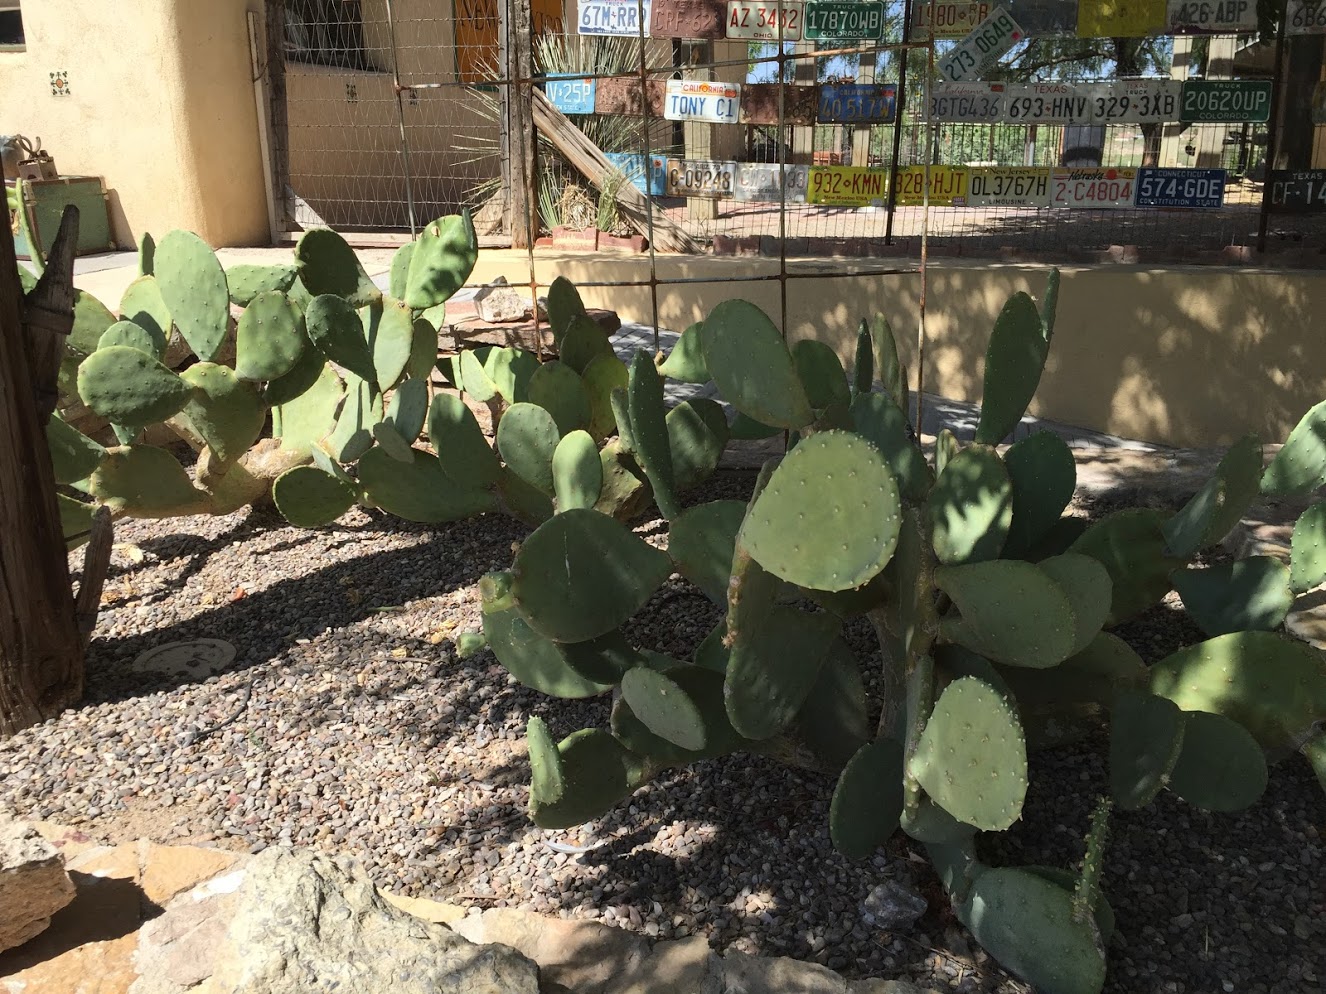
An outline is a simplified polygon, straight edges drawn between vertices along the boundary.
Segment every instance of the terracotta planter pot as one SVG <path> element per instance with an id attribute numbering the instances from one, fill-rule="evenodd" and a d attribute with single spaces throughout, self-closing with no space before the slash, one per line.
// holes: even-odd
<path id="1" fill-rule="evenodd" d="M 598 232 L 598 249 L 613 249 L 636 253 L 644 251 L 647 245 L 647 241 L 643 235 L 635 234 L 624 236 L 618 236 L 602 232 Z"/>
<path id="2" fill-rule="evenodd" d="M 600 233 L 594 229 L 589 229 L 576 231 L 561 227 L 555 227 L 552 233 L 552 243 L 555 248 L 568 249 L 582 251 L 595 251 L 599 244 Z"/>

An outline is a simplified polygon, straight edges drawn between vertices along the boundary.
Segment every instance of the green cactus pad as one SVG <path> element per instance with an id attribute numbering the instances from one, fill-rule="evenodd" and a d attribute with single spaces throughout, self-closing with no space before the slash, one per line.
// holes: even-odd
<path id="1" fill-rule="evenodd" d="M 383 420 L 374 424 L 371 429 L 371 433 L 379 448 L 389 456 L 399 462 L 410 464 L 414 457 L 414 452 L 409 441 L 405 440 L 390 421 Z"/>
<path id="2" fill-rule="evenodd" d="M 1142 690 L 1124 690 L 1117 695 L 1111 711 L 1109 764 L 1112 797 L 1123 810 L 1137 810 L 1148 804 L 1167 784 L 1183 746 L 1185 724 L 1183 712 L 1171 701 Z"/>
<path id="3" fill-rule="evenodd" d="M 373 427 L 383 418 L 383 399 L 371 382 L 351 375 L 347 377 L 344 401 L 332 432 L 320 443 L 340 463 L 352 463 L 362 457 L 373 445 Z"/>
<path id="4" fill-rule="evenodd" d="M 1079 876 L 1073 871 L 1065 868 L 1039 865 L 1028 865 L 1016 868 L 1023 872 L 1039 877 L 1054 884 L 1069 893 L 1074 893 L 1079 882 Z M 1093 916 L 1102 944 L 1107 946 L 1115 931 L 1116 925 L 1115 913 L 1102 892 L 1098 888 Z M 1110 803 L 1107 798 L 1105 803 Z"/>
<path id="5" fill-rule="evenodd" d="M 162 340 L 168 342 L 173 325 L 170 312 L 166 306 L 155 278 L 151 276 L 140 276 L 127 286 L 120 300 L 120 314 L 122 319 L 132 321 Z"/>
<path id="6" fill-rule="evenodd" d="M 614 685 L 620 682 L 626 672 L 637 666 L 648 665 L 648 659 L 643 652 L 631 644 L 619 630 L 614 629 L 603 636 L 583 642 L 559 644 L 559 649 L 568 665 L 586 679 L 604 685 Z"/>
<path id="7" fill-rule="evenodd" d="M 735 440 L 759 440 L 779 435 L 783 429 L 760 423 L 738 411 L 730 426 L 730 437 Z"/>
<path id="8" fill-rule="evenodd" d="M 138 276 L 150 275 L 154 272 L 155 264 L 156 245 L 153 236 L 148 232 L 143 232 L 138 241 Z"/>
<path id="9" fill-rule="evenodd" d="M 291 264 L 260 265 L 252 264 L 239 264 L 225 271 L 231 303 L 247 308 L 261 294 L 275 292 L 284 295 L 289 291 L 297 275 L 296 267 Z"/>
<path id="10" fill-rule="evenodd" d="M 935 472 L 936 476 L 942 475 L 948 464 L 961 452 L 962 447 L 950 429 L 943 428 L 936 437 L 934 454 Z"/>
<path id="11" fill-rule="evenodd" d="M 487 442 L 473 414 L 458 396 L 438 392 L 433 398 L 428 416 L 428 433 L 431 444 L 438 453 L 444 470 L 454 479 L 468 481 L 479 487 L 488 487 L 497 482 L 501 472 L 501 466 L 496 455 Z"/>
<path id="12" fill-rule="evenodd" d="M 622 697 L 633 713 L 651 733 L 680 748 L 691 752 L 703 750 L 706 745 L 705 727 L 699 709 L 682 688 L 664 674 L 645 666 L 637 666 L 625 673 L 621 681 Z"/>
<path id="13" fill-rule="evenodd" d="M 560 345 L 561 339 L 569 327 L 573 318 L 586 313 L 584 305 L 577 289 L 568 279 L 559 276 L 555 278 L 548 291 L 546 304 L 550 329 L 556 345 Z"/>
<path id="14" fill-rule="evenodd" d="M 964 837 L 957 841 L 949 843 L 925 843 L 926 853 L 934 870 L 957 910 L 967 900 L 973 881 L 989 869 L 976 858 L 974 839 Z M 909 817 L 905 811 L 904 822 Z"/>
<path id="15" fill-rule="evenodd" d="M 46 435 L 57 484 L 72 484 L 86 479 L 98 466 L 106 450 L 101 444 L 83 434 L 68 424 L 56 413 L 46 424 Z"/>
<path id="16" fill-rule="evenodd" d="M 569 828 L 604 814 L 618 802 L 630 796 L 649 776 L 645 761 L 628 750 L 607 731 L 600 729 L 582 729 L 560 742 L 558 748 L 564 783 L 562 800 L 550 804 L 538 802 L 531 796 L 530 817 L 537 826 L 547 829 Z"/>
<path id="17" fill-rule="evenodd" d="M 561 339 L 558 353 L 560 361 L 578 374 L 582 374 L 590 362 L 598 356 L 614 355 L 608 335 L 597 322 L 586 316 L 581 315 L 572 318 L 571 322 Z"/>
<path id="18" fill-rule="evenodd" d="M 909 433 L 909 424 L 904 414 L 886 395 L 875 393 L 861 392 L 853 399 L 850 410 L 856 433 L 870 441 L 879 449 L 897 480 L 904 498 L 910 501 L 919 501 L 925 498 L 933 482 L 929 467 L 918 444 Z"/>
<path id="19" fill-rule="evenodd" d="M 389 272 L 388 291 L 389 295 L 398 300 L 403 299 L 407 292 L 409 268 L 417 242 L 412 241 L 404 244 L 393 254 Z"/>
<path id="20" fill-rule="evenodd" d="M 753 503 L 739 541 L 769 572 L 799 586 L 832 591 L 859 587 L 885 568 L 898 540 L 900 509 L 898 486 L 879 453 L 869 442 L 849 432 L 820 432 L 800 442 L 774 471 L 766 489 Z"/>
<path id="21" fill-rule="evenodd" d="M 622 520 L 631 520 L 643 512 L 650 501 L 650 492 L 639 467 L 623 446 L 620 438 L 612 438 L 600 450 L 600 458 L 603 468 L 604 483 L 600 499 L 594 509 Z"/>
<path id="22" fill-rule="evenodd" d="M 1265 470 L 1260 481 L 1260 492 L 1268 495 L 1287 496 L 1305 494 L 1322 486 L 1326 481 L 1326 400 L 1307 411 Z"/>
<path id="23" fill-rule="evenodd" d="M 1048 352 L 1041 316 L 1032 298 L 1023 291 L 1009 298 L 997 319 L 987 348 L 981 414 L 975 437 L 977 443 L 997 444 L 1010 434 L 1023 416 L 1038 387 Z"/>
<path id="24" fill-rule="evenodd" d="M 477 237 L 469 211 L 465 210 L 462 214 L 443 217 L 429 223 L 420 234 L 410 259 L 404 301 L 411 309 L 422 310 L 446 302 L 466 283 L 477 261 L 478 246 Z"/>
<path id="25" fill-rule="evenodd" d="M 224 270 L 213 252 L 201 238 L 189 232 L 176 230 L 167 234 L 158 245 L 155 256 L 154 274 L 162 299 L 180 332 L 199 359 L 211 362 L 219 351 L 229 329 L 230 315 L 229 293 Z"/>
<path id="26" fill-rule="evenodd" d="M 117 345 L 136 349 L 156 360 L 160 360 L 164 354 L 166 343 L 165 338 L 152 333 L 149 329 L 127 320 L 121 320 L 111 325 L 98 341 L 98 350 Z"/>
<path id="27" fill-rule="evenodd" d="M 831 645 L 816 681 L 788 731 L 789 736 L 799 741 L 829 769 L 840 769 L 871 736 L 864 683 L 854 653 L 839 637 Z M 701 656 L 697 650 L 697 664 Z"/>
<path id="28" fill-rule="evenodd" d="M 1003 867 L 984 870 L 971 884 L 971 889 L 958 914 L 984 949 L 1004 967 L 1037 987 L 1046 994 L 1099 994 L 1104 985 L 1106 969 L 1105 956 L 1094 921 L 1080 921 L 1073 916 L 1073 892 L 1037 874 L 1020 868 Z"/>
<path id="29" fill-rule="evenodd" d="M 109 448 L 90 478 L 89 492 L 114 512 L 138 518 L 158 518 L 183 516 L 210 512 L 211 502 L 207 494 L 195 488 L 181 464 L 167 450 L 145 445 Z"/>
<path id="30" fill-rule="evenodd" d="M 562 799 L 565 788 L 564 776 L 557 747 L 542 719 L 535 716 L 528 719 L 526 736 L 531 768 L 531 782 L 530 793 L 532 805 L 541 806 L 555 804 Z"/>
<path id="31" fill-rule="evenodd" d="M 1003 553 L 1007 557 L 1023 557 L 1049 532 L 1071 501 L 1076 485 L 1076 466 L 1071 450 L 1060 437 L 1050 431 L 1039 431 L 1014 443 L 1004 454 L 1004 461 L 1012 488 L 1012 517 Z"/>
<path id="32" fill-rule="evenodd" d="M 1228 634 L 1179 650 L 1151 667 L 1150 690 L 1173 701 L 1185 711 L 1204 711 L 1228 716 L 1249 730 L 1266 749 L 1297 748 L 1326 714 L 1326 662 L 1317 648 L 1274 633 L 1253 631 Z"/>
<path id="33" fill-rule="evenodd" d="M 287 292 L 287 297 L 302 313 L 306 312 L 308 306 L 311 302 L 314 295 L 310 293 L 302 281 L 297 276 Z"/>
<path id="34" fill-rule="evenodd" d="M 629 381 L 629 373 L 624 363 L 614 355 L 601 355 L 594 358 L 586 367 L 581 377 L 583 389 L 588 400 L 590 412 L 587 429 L 596 442 L 604 439 L 616 432 L 617 424 L 611 402 L 613 389 L 625 389 Z"/>
<path id="35" fill-rule="evenodd" d="M 464 632 L 457 636 L 454 643 L 456 656 L 459 660 L 468 659 L 488 647 L 487 638 L 480 632 Z"/>
<path id="36" fill-rule="evenodd" d="M 542 693 L 565 699 L 578 699 L 597 695 L 611 688 L 611 684 L 600 683 L 584 678 L 568 665 L 556 644 L 540 636 L 531 629 L 514 606 L 501 607 L 485 598 L 483 617 L 483 630 L 497 659 L 521 683 Z"/>
<path id="37" fill-rule="evenodd" d="M 229 367 L 201 362 L 187 368 L 180 376 L 193 388 L 192 397 L 182 411 L 196 433 L 205 441 L 216 459 L 225 464 L 239 458 L 256 442 L 263 430 L 268 410 L 257 390 L 250 384 L 242 382 Z"/>
<path id="38" fill-rule="evenodd" d="M 543 408 L 550 414 L 562 434 L 584 427 L 589 423 L 590 413 L 589 400 L 583 388 L 580 377 L 569 367 L 557 361 L 551 361 L 540 365 L 528 382 L 528 398 L 530 403 Z"/>
<path id="39" fill-rule="evenodd" d="M 1020 816 L 1028 782 L 1025 740 L 1016 712 L 998 692 L 977 678 L 965 677 L 950 683 L 936 703 L 909 764 L 909 773 L 922 785 L 927 793 L 957 820 L 987 831 L 1008 829 Z"/>
<path id="40" fill-rule="evenodd" d="M 296 527 L 307 528 L 322 527 L 336 520 L 354 504 L 357 496 L 355 489 L 336 477 L 312 466 L 294 466 L 276 478 L 272 486 L 272 498 L 283 517 Z"/>
<path id="41" fill-rule="evenodd" d="M 666 678 L 677 686 L 696 709 L 705 746 L 698 750 L 684 749 L 651 731 L 639 715 L 635 713 L 623 695 L 614 705 L 611 720 L 613 734 L 635 753 L 648 757 L 651 763 L 661 765 L 685 765 L 700 759 L 753 749 L 756 745 L 738 734 L 728 720 L 723 701 L 723 679 L 721 675 L 698 666 L 680 665 L 667 668 Z"/>
<path id="42" fill-rule="evenodd" d="M 970 843 L 977 831 L 976 827 L 961 822 L 927 797 L 921 801 L 914 814 L 903 813 L 900 823 L 902 829 L 911 838 L 929 845 L 949 846 Z"/>
<path id="43" fill-rule="evenodd" d="M 337 413 L 346 394 L 345 384 L 337 373 L 328 366 L 321 365 L 319 374 L 313 385 L 275 409 L 274 415 L 279 414 L 281 447 L 290 450 L 310 449 L 327 437 L 337 427 Z M 269 384 L 268 399 L 271 388 Z"/>
<path id="44" fill-rule="evenodd" d="M 850 859 L 866 859 L 898 829 L 903 808 L 903 754 L 901 745 L 892 739 L 882 738 L 861 747 L 843 769 L 833 793 L 830 810 L 830 832 L 834 847 Z"/>
<path id="45" fill-rule="evenodd" d="M 137 349 L 124 346 L 108 346 L 87 357 L 79 367 L 77 379 L 79 397 L 97 414 L 121 425 L 142 426 L 166 420 L 181 411 L 193 393 L 189 384 L 154 358 Z"/>
<path id="46" fill-rule="evenodd" d="M 1294 527 L 1291 542 L 1291 588 L 1296 593 L 1304 593 L 1326 582 L 1326 502 L 1320 502 L 1310 507 L 1300 515 Z"/>
<path id="47" fill-rule="evenodd" d="M 511 406 L 500 420 L 496 434 L 497 449 L 509 469 L 528 484 L 550 496 L 555 493 L 552 469 L 552 459 L 561 434 L 551 414 L 542 407 L 532 403 L 518 403 Z"/>
<path id="48" fill-rule="evenodd" d="M 1148 683 L 1148 669 L 1140 656 L 1118 637 L 1108 632 L 1100 632 L 1085 649 L 1052 669 L 1032 671 L 1017 667 L 1002 667 L 997 670 L 1018 703 L 1024 719 L 1031 715 L 1053 715 L 1065 709 L 1088 705 L 1094 709 L 1108 706 L 1120 691 L 1126 689 L 1145 689 Z"/>
<path id="49" fill-rule="evenodd" d="M 1061 279 L 1060 271 L 1056 268 L 1051 270 L 1047 278 L 1046 288 L 1043 295 L 1041 309 L 1043 338 L 1048 346 L 1051 342 L 1053 337 L 1057 314 L 1058 299 Z"/>
<path id="50" fill-rule="evenodd" d="M 825 343 L 812 339 L 804 339 L 795 343 L 791 351 L 797 374 L 812 408 L 822 409 L 837 405 L 851 404 L 851 392 L 846 374 L 836 352 Z"/>
<path id="51" fill-rule="evenodd" d="M 1208 811 L 1233 812 L 1249 807 L 1261 797 L 1267 785 L 1268 773 L 1265 755 L 1256 740 L 1243 726 L 1221 715 L 1198 711 L 1186 713 L 1182 749 L 1170 775 L 1168 787 L 1190 804 Z"/>
<path id="52" fill-rule="evenodd" d="M 365 496 L 374 504 L 391 513 L 408 520 L 424 523 L 438 523 L 460 520 L 496 510 L 498 506 L 495 497 L 488 491 L 466 486 L 451 479 L 432 454 L 416 449 L 412 450 L 412 461 L 406 464 L 375 447 L 364 454 L 358 461 L 359 480 Z"/>
<path id="53" fill-rule="evenodd" d="M 534 353 L 515 347 L 493 348 L 484 359 L 484 370 L 502 398 L 508 405 L 528 400 L 528 384 L 540 365 L 538 358 Z"/>
<path id="54" fill-rule="evenodd" d="M 724 399 L 740 412 L 762 424 L 800 430 L 813 422 L 814 414 L 797 374 L 796 367 L 777 328 L 757 306 L 742 300 L 726 300 L 717 305 L 704 322 L 700 332 L 705 364 Z"/>
<path id="55" fill-rule="evenodd" d="M 649 545 L 616 520 L 592 510 L 572 509 L 555 516 L 535 530 L 522 544 L 513 568 L 515 594 L 522 613 L 536 631 L 559 642 L 576 642 L 595 638 L 617 627 L 634 615 L 671 573 L 671 564 L 666 554 Z"/>
<path id="56" fill-rule="evenodd" d="M 461 352 L 459 359 L 459 372 L 462 385 L 457 385 L 466 393 L 480 402 L 487 402 L 499 396 L 499 391 L 497 386 L 488 375 L 484 367 L 485 359 L 491 354 L 492 346 L 475 349 L 468 349 Z"/>
<path id="57" fill-rule="evenodd" d="M 697 322 L 684 330 L 666 359 L 659 365 L 659 372 L 667 378 L 683 383 L 704 384 L 710 382 L 710 375 L 705 364 L 701 331 L 701 323 Z"/>
<path id="58" fill-rule="evenodd" d="M 371 352 L 375 379 L 381 390 L 389 390 L 400 380 L 410 361 L 414 338 L 414 325 L 409 309 L 400 301 L 384 299 L 360 311 L 360 318 L 364 327 L 364 337 Z"/>
<path id="59" fill-rule="evenodd" d="M 381 293 L 360 264 L 353 250 L 340 234 L 328 228 L 316 228 L 305 232 L 296 244 L 294 255 L 299 280 L 312 296 L 332 295 L 342 298 L 352 309 L 366 306 L 381 299 Z"/>
<path id="60" fill-rule="evenodd" d="M 909 393 L 907 367 L 901 360 L 894 333 L 887 319 L 878 314 L 869 324 L 869 331 L 873 344 L 877 374 L 888 396 L 905 415 L 909 415 Z"/>
<path id="61" fill-rule="evenodd" d="M 934 585 L 951 597 L 962 617 L 945 616 L 940 625 L 944 637 L 996 662 L 1039 669 L 1055 666 L 1072 655 L 1078 631 L 1071 601 L 1059 585 L 1038 567 L 1021 561 L 1005 560 L 936 568 Z"/>
<path id="62" fill-rule="evenodd" d="M 296 362 L 289 371 L 282 376 L 267 383 L 263 391 L 264 401 L 271 407 L 278 407 L 288 403 L 301 396 L 316 384 L 326 367 L 326 360 L 322 353 L 309 342 L 305 333 L 305 339 Z"/>
<path id="63" fill-rule="evenodd" d="M 746 505 L 740 501 L 724 500 L 697 505 L 686 509 L 670 522 L 668 552 L 684 577 L 697 586 L 718 605 L 726 604 L 728 581 L 731 569 L 736 537 L 746 513 Z"/>
<path id="64" fill-rule="evenodd" d="M 386 410 L 386 419 L 407 444 L 412 444 L 419 436 L 429 412 L 428 381 L 412 379 L 401 382 L 393 393 Z"/>
<path id="65" fill-rule="evenodd" d="M 355 308 L 346 300 L 334 294 L 323 294 L 314 298 L 305 309 L 305 322 L 309 338 L 325 357 L 364 380 L 373 381 L 376 376 L 373 355 L 365 335 L 365 328 Z"/>
<path id="66" fill-rule="evenodd" d="M 728 440 L 728 428 L 722 408 L 717 402 L 706 398 L 694 398 L 679 404 L 667 412 L 665 424 L 677 492 L 682 493 L 700 484 L 711 476 L 717 467 Z"/>
<path id="67" fill-rule="evenodd" d="M 422 319 L 416 319 L 413 323 L 412 339 L 409 358 L 406 369 L 406 375 L 413 379 L 428 380 L 432 375 L 438 356 L 438 334 L 431 324 Z"/>
<path id="68" fill-rule="evenodd" d="M 56 498 L 60 518 L 62 534 L 68 552 L 85 544 L 89 538 L 93 515 L 97 505 L 80 501 L 57 492 Z"/>
<path id="69" fill-rule="evenodd" d="M 1272 631 L 1279 628 L 1294 603 L 1294 594 L 1290 586 L 1290 568 L 1270 556 L 1255 556 L 1209 567 L 1177 570 L 1171 574 L 1171 580 L 1190 616 L 1207 635 L 1212 637 L 1239 631 L 1254 630 Z"/>
<path id="70" fill-rule="evenodd" d="M 872 392 L 874 378 L 874 367 L 873 344 L 867 322 L 863 320 L 859 326 L 854 359 L 852 391 L 853 395 L 863 395 Z"/>
<path id="71" fill-rule="evenodd" d="M 555 449 L 552 461 L 552 470 L 558 510 L 563 511 L 575 508 L 593 508 L 600 496 L 603 482 L 602 466 L 597 448 L 589 434 L 582 430 L 576 430 L 562 438 Z"/>
<path id="72" fill-rule="evenodd" d="M 725 674 L 730 655 L 726 642 L 727 629 L 725 620 L 719 622 L 701 642 L 694 655 L 694 665 L 721 674 Z"/>
<path id="73" fill-rule="evenodd" d="M 553 516 L 555 511 L 552 499 L 546 494 L 527 483 L 503 467 L 497 483 L 497 490 L 506 511 L 519 520 L 531 527 L 536 527 Z"/>
<path id="74" fill-rule="evenodd" d="M 1003 548 L 1012 522 L 1012 486 L 1003 462 L 993 448 L 985 445 L 972 445 L 952 457 L 938 476 L 928 498 L 928 504 L 932 525 L 932 541 L 937 558 L 941 563 L 952 565 L 996 559 Z"/>
<path id="75" fill-rule="evenodd" d="M 1167 516 L 1164 512 L 1147 508 L 1134 508 L 1115 512 L 1094 523 L 1069 547 L 1069 551 L 1089 555 L 1101 562 L 1110 573 L 1113 585 L 1111 608 L 1106 624 L 1110 627 L 1137 615 L 1160 602 L 1171 587 L 1170 572 L 1187 564 L 1184 560 L 1168 555 L 1162 527 Z"/>
<path id="76" fill-rule="evenodd" d="M 944 644 L 936 646 L 932 655 L 934 663 L 941 675 L 951 681 L 965 677 L 974 677 L 987 684 L 1002 695 L 1019 703 L 998 667 L 982 656 L 962 646 L 954 644 Z M 1059 671 L 1057 667 L 1048 672 L 1053 673 Z M 1040 678 L 1042 674 L 1037 672 L 1036 679 Z"/>
<path id="77" fill-rule="evenodd" d="M 1239 521 L 1257 494 L 1262 467 L 1262 451 L 1257 436 L 1248 435 L 1239 441 L 1224 457 L 1213 475 L 1183 508 L 1163 524 L 1162 530 L 1166 540 L 1168 553 L 1178 558 L 1189 559 L 1200 549 L 1219 542 Z"/>
<path id="78" fill-rule="evenodd" d="M 258 294 L 243 313 L 237 326 L 235 372 L 242 380 L 265 381 L 278 379 L 293 368 L 307 344 L 302 315 L 281 291 L 272 290 Z"/>
<path id="79" fill-rule="evenodd" d="M 1072 655 L 1084 651 L 1100 631 L 1110 608 L 1112 593 L 1112 586 L 1109 574 L 1099 562 L 1091 557 L 1074 553 L 1066 553 L 1040 561 L 1038 567 L 1057 583 L 1069 600 L 1074 618 L 1075 637 L 1073 642 Z"/>
<path id="80" fill-rule="evenodd" d="M 632 451 L 650 483 L 660 511 L 668 520 L 675 518 L 679 510 L 676 493 L 676 485 L 664 405 L 663 381 L 649 354 L 641 350 L 636 352 L 630 368 L 627 395 L 632 441 Z"/>

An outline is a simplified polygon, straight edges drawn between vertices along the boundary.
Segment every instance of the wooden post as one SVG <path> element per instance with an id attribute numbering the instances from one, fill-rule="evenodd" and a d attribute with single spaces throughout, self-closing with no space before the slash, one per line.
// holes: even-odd
<path id="1" fill-rule="evenodd" d="M 505 193 L 504 216 L 514 249 L 529 248 L 538 234 L 536 158 L 532 97 L 534 67 L 533 62 L 530 0 L 504 0 L 499 6 L 499 60 L 506 81 L 500 85 L 502 116 L 501 152 L 503 185 Z"/>
<path id="2" fill-rule="evenodd" d="M 814 138 L 815 127 L 811 126 L 796 126 L 792 127 L 792 162 L 799 164 L 813 164 Z M 799 58 L 794 63 L 794 82 L 798 85 L 813 85 L 817 80 L 816 60 L 812 58 Z M 814 42 L 802 41 L 795 44 L 794 53 L 800 55 L 812 53 L 815 48 Z M 781 133 L 778 137 L 780 144 L 784 139 Z"/>
<path id="3" fill-rule="evenodd" d="M 870 166 L 872 128 L 870 124 L 863 124 L 852 129 L 851 166 Z M 875 83 L 878 53 L 873 52 L 862 52 L 860 60 L 856 81 L 861 84 Z M 901 53 L 905 56 L 906 50 Z"/>
<path id="4" fill-rule="evenodd" d="M 57 501 L 53 468 L 45 437 L 45 424 L 55 405 L 57 376 L 65 339 L 72 327 L 73 261 L 77 241 L 78 211 L 68 206 L 41 280 L 24 302 L 18 278 L 14 244 L 7 224 L 0 233 L 0 739 L 49 718 L 81 699 L 83 688 L 83 640 L 78 627 Z"/>
<path id="5" fill-rule="evenodd" d="M 276 211 L 276 222 L 281 231 L 288 231 L 293 210 L 289 200 L 290 184 L 288 112 L 285 70 L 285 0 L 266 0 L 266 22 L 265 27 L 266 49 L 267 87 L 269 103 L 269 114 L 271 174 Z"/>

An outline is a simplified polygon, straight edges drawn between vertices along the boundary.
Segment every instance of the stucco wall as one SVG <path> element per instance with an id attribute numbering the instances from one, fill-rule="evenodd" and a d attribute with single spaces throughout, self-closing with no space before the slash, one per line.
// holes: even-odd
<path id="1" fill-rule="evenodd" d="M 0 132 L 40 137 L 64 175 L 99 175 L 110 192 L 112 226 L 117 243 L 130 247 L 141 233 L 188 227 L 215 245 L 263 244 L 268 240 L 268 225 L 256 110 L 252 86 L 245 10 L 261 8 L 261 0 L 120 0 L 111 3 L 88 3 L 77 0 L 43 0 L 22 5 L 27 50 L 0 53 Z M 68 70 L 69 95 L 52 96 L 49 73 Z"/>

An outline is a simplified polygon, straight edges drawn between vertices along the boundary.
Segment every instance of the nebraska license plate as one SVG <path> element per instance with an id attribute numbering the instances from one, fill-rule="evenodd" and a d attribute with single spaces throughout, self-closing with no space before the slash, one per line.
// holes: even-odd
<path id="1" fill-rule="evenodd" d="M 1051 205 L 1055 207 L 1110 209 L 1129 208 L 1134 205 L 1137 169 L 1109 167 L 1105 168 L 1053 169 L 1051 181 Z"/>
<path id="2" fill-rule="evenodd" d="M 734 194 L 736 162 L 703 160 L 668 159 L 666 178 L 666 192 L 668 196 L 680 196 L 696 198 L 715 198 L 730 197 Z"/>
<path id="3" fill-rule="evenodd" d="M 801 40 L 805 6 L 798 0 L 785 0 L 781 2 L 764 3 L 751 0 L 728 0 L 726 34 L 728 38 L 797 41 Z"/>

